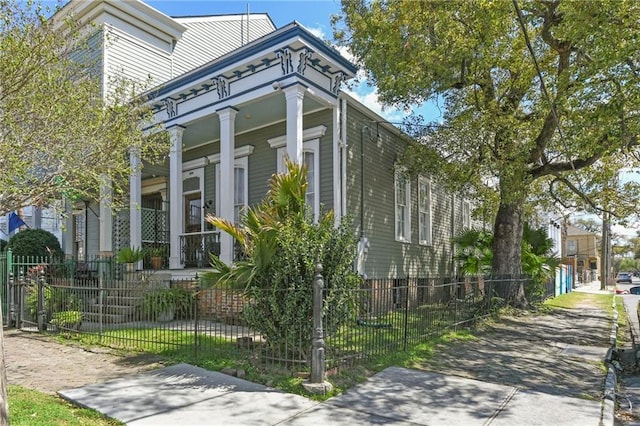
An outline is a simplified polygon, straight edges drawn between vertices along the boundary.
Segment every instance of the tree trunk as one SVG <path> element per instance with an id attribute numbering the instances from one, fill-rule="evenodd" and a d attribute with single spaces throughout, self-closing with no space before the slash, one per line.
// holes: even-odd
<path id="1" fill-rule="evenodd" d="M 522 273 L 521 252 L 523 233 L 523 210 L 524 200 L 511 199 L 508 201 L 502 200 L 498 210 L 494 226 L 493 255 L 493 276 L 497 281 L 495 288 L 497 296 L 502 298 L 509 306 L 522 307 L 527 306 L 523 282 L 520 278 Z"/>

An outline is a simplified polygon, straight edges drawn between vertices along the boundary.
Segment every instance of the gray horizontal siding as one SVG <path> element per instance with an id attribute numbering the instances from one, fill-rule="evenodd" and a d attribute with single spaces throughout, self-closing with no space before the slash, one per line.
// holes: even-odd
<path id="1" fill-rule="evenodd" d="M 238 48 L 247 43 L 276 30 L 266 15 L 250 15 L 250 21 L 247 28 L 247 15 L 230 15 L 229 16 L 203 17 L 198 22 L 192 18 L 184 19 L 176 18 L 176 20 L 186 26 L 187 30 L 176 45 L 173 55 L 175 75 L 179 75 L 198 67 Z"/>
<path id="2" fill-rule="evenodd" d="M 365 265 L 367 275 L 375 278 L 408 276 L 445 275 L 450 273 L 452 264 L 451 233 L 451 196 L 432 184 L 432 244 L 428 246 L 420 245 L 418 241 L 418 177 L 411 177 L 411 243 L 401 242 L 395 240 L 395 212 L 394 167 L 396 161 L 406 146 L 406 142 L 395 132 L 369 122 L 368 118 L 358 110 L 351 107 L 348 109 L 347 130 L 348 151 L 347 160 L 347 211 L 354 216 L 356 231 L 360 231 L 361 203 L 360 195 L 362 186 L 361 161 L 364 165 L 364 232 L 370 243 Z M 361 158 L 361 143 L 364 143 L 364 158 Z"/>
<path id="3" fill-rule="evenodd" d="M 109 76 L 126 77 L 139 82 L 148 83 L 151 85 L 159 84 L 168 80 L 171 78 L 171 67 L 170 56 L 139 41 L 135 41 L 129 36 L 125 36 L 121 34 L 113 28 L 108 34 L 106 40 L 107 51 L 106 70 Z M 147 81 L 151 76 L 151 82 Z"/>

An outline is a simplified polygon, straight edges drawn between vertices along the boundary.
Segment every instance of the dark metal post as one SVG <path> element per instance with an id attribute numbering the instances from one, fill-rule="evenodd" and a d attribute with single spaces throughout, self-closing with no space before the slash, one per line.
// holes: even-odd
<path id="1" fill-rule="evenodd" d="M 323 336 L 322 313 L 322 299 L 324 284 L 322 274 L 322 265 L 318 263 L 315 269 L 315 274 L 313 284 L 313 323 L 314 329 L 311 372 L 310 383 L 323 383 L 325 375 L 325 344 Z"/>
<path id="2" fill-rule="evenodd" d="M 17 327 L 16 317 L 17 319 L 16 295 L 17 295 L 13 272 L 9 272 L 8 289 L 9 311 L 7 323 L 7 327 Z"/>
<path id="3" fill-rule="evenodd" d="M 37 282 L 37 317 L 38 331 L 42 332 L 46 331 L 46 315 L 45 302 L 44 287 L 45 283 L 44 270 L 38 271 Z"/>
<path id="4" fill-rule="evenodd" d="M 407 351 L 408 337 L 408 325 L 409 303 L 409 291 L 410 287 L 409 285 L 410 281 L 410 277 L 406 277 L 406 285 L 404 305 L 404 320 L 403 347 L 403 351 Z"/>
<path id="5" fill-rule="evenodd" d="M 17 304 L 16 313 L 16 327 L 21 329 L 22 325 L 22 317 L 24 310 L 24 306 L 23 301 L 24 303 L 25 280 L 25 275 L 21 267 L 18 272 L 18 282 L 16 288 L 16 301 L 17 299 L 16 306 Z"/>
<path id="6" fill-rule="evenodd" d="M 196 284 L 195 293 L 194 304 L 193 308 L 194 324 L 194 357 L 197 361 L 198 357 L 198 353 L 200 341 L 199 330 L 199 320 L 198 315 L 199 317 L 198 306 L 198 297 L 201 288 L 200 283 L 200 279 L 196 272 L 195 279 Z"/>

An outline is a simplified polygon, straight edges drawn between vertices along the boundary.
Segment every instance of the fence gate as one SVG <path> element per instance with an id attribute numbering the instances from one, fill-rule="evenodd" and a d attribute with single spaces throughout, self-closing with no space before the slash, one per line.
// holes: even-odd
<path id="1" fill-rule="evenodd" d="M 38 316 L 43 310 L 43 293 L 44 277 L 43 272 L 50 259 L 35 257 L 14 257 L 10 249 L 6 252 L 0 254 L 0 291 L 2 298 L 2 318 L 5 326 L 18 328 L 39 326 L 38 322 L 44 320 Z"/>

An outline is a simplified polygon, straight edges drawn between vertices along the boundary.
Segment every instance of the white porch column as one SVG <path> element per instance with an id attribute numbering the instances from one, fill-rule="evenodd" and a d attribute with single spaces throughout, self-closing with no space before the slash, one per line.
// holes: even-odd
<path id="1" fill-rule="evenodd" d="M 286 151 L 289 158 L 293 163 L 301 164 L 303 160 L 303 101 L 306 88 L 298 83 L 294 85 L 283 89 L 286 100 Z"/>
<path id="2" fill-rule="evenodd" d="M 183 231 L 184 222 L 183 217 L 182 182 L 182 136 L 185 128 L 181 126 L 175 126 L 167 130 L 170 134 L 171 143 L 169 164 L 170 168 L 169 185 L 170 221 L 170 250 L 169 265 L 170 269 L 180 269 L 184 267 L 180 262 L 180 235 Z"/>
<path id="3" fill-rule="evenodd" d="M 130 201 L 129 205 L 130 225 L 130 247 L 137 248 L 142 248 L 142 240 L 141 229 L 142 225 L 141 212 L 141 170 L 140 153 L 139 149 L 131 149 L 130 154 L 130 165 L 132 172 L 129 179 L 130 187 Z"/>
<path id="4" fill-rule="evenodd" d="M 33 228 L 37 229 L 41 229 L 42 227 L 42 209 L 38 207 L 34 206 L 33 206 L 32 210 L 33 220 Z"/>
<path id="5" fill-rule="evenodd" d="M 234 173 L 235 117 L 237 113 L 236 109 L 230 107 L 217 112 L 220 122 L 220 206 L 217 206 L 217 212 L 219 216 L 232 222 L 234 221 Z M 233 262 L 233 249 L 234 241 L 232 237 L 226 233 L 221 232 L 220 237 L 220 259 L 224 262 L 229 265 Z"/>
<path id="6" fill-rule="evenodd" d="M 99 214 L 99 255 L 108 255 L 112 254 L 113 248 L 113 216 L 111 208 L 112 206 L 112 183 L 110 178 L 106 175 L 101 175 Z"/>
<path id="7" fill-rule="evenodd" d="M 340 131 L 340 111 L 339 104 L 337 104 L 332 106 L 332 125 L 333 129 L 332 136 L 333 141 L 332 146 L 332 167 L 332 179 L 333 183 L 332 187 L 333 193 L 333 209 L 335 214 L 334 225 L 337 227 L 340 223 L 342 217 L 341 204 L 342 199 L 341 190 L 341 175 L 340 152 L 341 148 Z"/>

